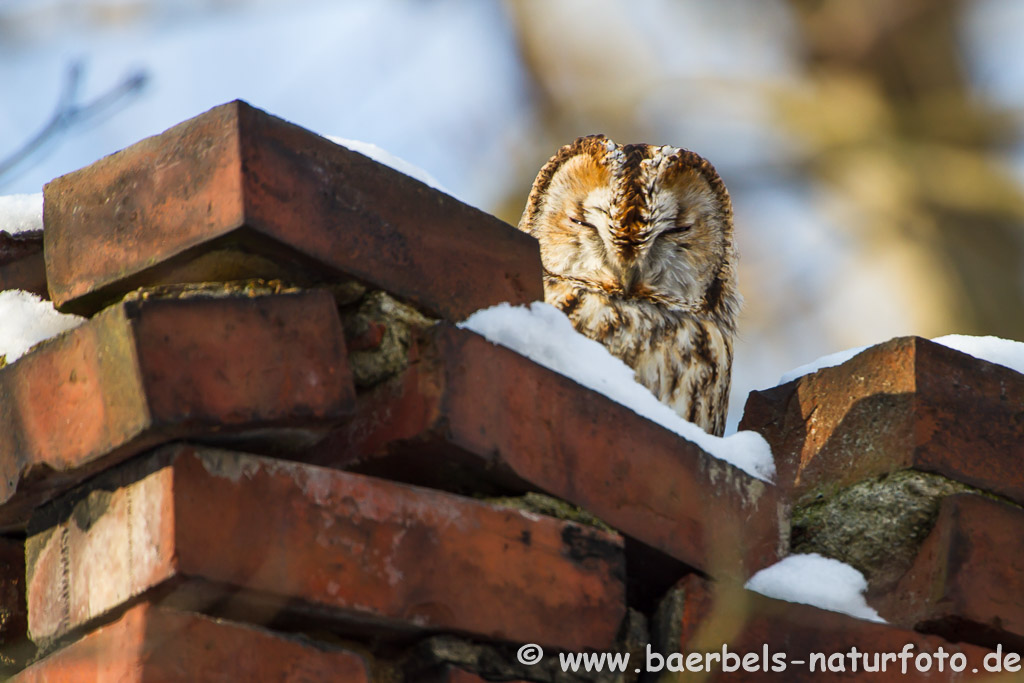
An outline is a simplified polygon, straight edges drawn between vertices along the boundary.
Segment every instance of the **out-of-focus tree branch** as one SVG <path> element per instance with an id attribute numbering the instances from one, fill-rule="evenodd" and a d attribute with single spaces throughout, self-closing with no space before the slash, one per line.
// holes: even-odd
<path id="1" fill-rule="evenodd" d="M 0 161 L 0 185 L 5 183 L 9 174 L 40 150 L 43 146 L 69 131 L 73 127 L 89 120 L 110 114 L 128 98 L 140 92 L 148 79 L 148 75 L 142 70 L 131 73 L 115 86 L 89 102 L 80 102 L 80 88 L 84 70 L 83 62 L 77 61 L 69 65 L 65 75 L 63 88 L 54 111 L 45 125 L 30 139 L 6 158 Z"/>
<path id="2" fill-rule="evenodd" d="M 915 252 L 933 264 L 929 273 L 909 273 L 920 281 L 920 291 L 936 301 L 919 303 L 946 309 L 947 329 L 1024 339 L 1024 292 L 1019 281 L 1024 265 L 1024 192 L 999 159 L 998 151 L 1015 141 L 1020 126 L 1013 116 L 992 106 L 973 92 L 957 32 L 970 5 L 964 0 L 908 0 L 896 4 L 882 0 L 788 0 L 800 30 L 809 91 L 815 95 L 782 103 L 783 119 L 815 149 L 810 173 L 851 200 L 867 218 L 860 237 L 876 253 Z"/>

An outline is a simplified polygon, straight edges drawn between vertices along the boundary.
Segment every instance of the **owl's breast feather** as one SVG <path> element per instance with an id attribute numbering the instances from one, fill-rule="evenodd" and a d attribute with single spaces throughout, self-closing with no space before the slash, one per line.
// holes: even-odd
<path id="1" fill-rule="evenodd" d="M 714 434 L 721 435 L 724 430 L 730 384 L 732 356 L 732 332 L 710 320 L 648 301 L 624 299 L 563 282 L 549 281 L 546 285 L 546 301 L 566 313 L 577 331 L 600 343 L 634 370 L 636 379 L 681 416 Z"/>

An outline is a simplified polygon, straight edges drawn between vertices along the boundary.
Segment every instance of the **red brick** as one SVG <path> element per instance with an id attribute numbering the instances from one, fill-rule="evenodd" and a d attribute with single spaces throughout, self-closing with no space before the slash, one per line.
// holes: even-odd
<path id="1" fill-rule="evenodd" d="M 148 683 L 211 680 L 234 681 L 341 681 L 356 683 L 369 680 L 366 664 L 358 655 L 343 650 L 318 648 L 311 643 L 289 638 L 261 629 L 142 603 L 130 609 L 117 621 L 100 627 L 27 668 L 12 680 L 18 683 L 76 683 L 82 681 L 127 683 L 133 681 Z"/>
<path id="2" fill-rule="evenodd" d="M 300 283 L 349 276 L 388 291 L 430 313 L 458 321 L 478 309 L 504 301 L 520 303 L 543 299 L 541 264 L 536 240 L 495 218 L 385 166 L 236 100 L 49 183 L 44 189 L 45 252 L 50 291 L 60 309 L 84 314 L 142 284 L 213 281 L 245 277 L 282 278 Z"/>
<path id="3" fill-rule="evenodd" d="M 156 444 L 185 437 L 248 438 L 253 432 L 284 447 L 305 446 L 351 410 L 354 398 L 341 327 L 332 297 L 324 291 L 256 297 L 232 296 L 131 300 L 112 306 L 70 333 L 49 341 L 0 372 L 0 527 L 22 526 L 34 506 L 97 471 Z"/>
<path id="4" fill-rule="evenodd" d="M 574 649 L 609 647 L 625 612 L 621 538 L 597 530 L 449 494 L 324 468 L 177 444 L 166 447 L 149 460 L 136 461 L 91 483 L 92 489 L 40 512 L 31 527 L 42 529 L 27 541 L 29 630 L 36 642 L 47 642 L 143 594 L 167 594 L 174 605 L 217 605 L 241 620 L 316 618 L 365 636 L 370 628 L 400 636 L 419 629 L 454 631 L 472 636 Z"/>
<path id="5" fill-rule="evenodd" d="M 880 600 L 876 607 L 882 615 L 892 621 L 957 640 L 965 640 L 993 647 L 998 643 L 1024 651 L 1024 534 L 1024 510 L 980 495 L 972 494 L 957 494 L 944 498 L 935 525 L 921 547 L 914 563 L 887 600 Z"/>
<path id="6" fill-rule="evenodd" d="M 779 487 L 792 487 L 796 495 L 815 494 L 819 489 L 848 485 L 880 474 L 910 468 L 938 474 L 1024 502 L 1024 375 L 917 337 L 898 338 L 868 349 L 840 366 L 826 368 L 787 384 L 750 394 L 740 428 L 757 430 L 769 441 L 776 459 Z"/>
<path id="7" fill-rule="evenodd" d="M 684 579 L 662 607 L 658 648 L 663 653 L 721 652 L 725 643 L 729 651 L 740 656 L 751 653 L 758 654 L 757 666 L 763 666 L 765 647 L 768 652 L 769 671 L 746 671 L 741 665 L 738 671 L 722 672 L 720 660 L 706 681 L 731 681 L 909 680 L 958 680 L 973 677 L 972 668 L 983 671 L 983 660 L 988 650 L 971 645 L 950 643 L 936 636 L 925 635 L 885 624 L 867 621 L 806 605 L 775 600 L 735 587 L 714 585 L 693 574 Z M 939 674 L 935 660 L 929 673 L 915 670 L 913 659 L 908 661 L 908 673 L 902 674 L 900 660 L 886 663 L 886 672 L 864 672 L 862 659 L 855 674 L 847 655 L 854 646 L 861 653 L 868 653 L 870 667 L 874 665 L 874 654 L 900 653 L 907 644 L 913 645 L 912 655 L 937 654 L 940 648 L 949 655 L 961 652 L 967 657 L 967 668 L 959 675 L 949 670 L 949 659 L 944 660 L 944 673 Z M 826 658 L 843 652 L 846 673 L 823 674 L 819 663 L 815 672 L 810 671 L 811 653 L 823 653 Z M 773 654 L 784 653 L 787 666 L 784 672 L 772 671 Z"/>
<path id="8" fill-rule="evenodd" d="M 42 232 L 35 231 L 13 235 L 0 231 L 0 291 L 11 289 L 25 290 L 46 298 L 48 296 L 42 245 Z"/>
<path id="9" fill-rule="evenodd" d="M 496 487 L 507 490 L 540 490 L 583 507 L 627 536 L 712 575 L 747 575 L 776 561 L 783 543 L 779 526 L 780 506 L 773 487 L 702 451 L 699 447 L 622 406 L 469 331 L 440 324 L 426 332 L 404 377 L 359 398 L 358 414 L 316 449 L 316 462 L 450 490 Z"/>

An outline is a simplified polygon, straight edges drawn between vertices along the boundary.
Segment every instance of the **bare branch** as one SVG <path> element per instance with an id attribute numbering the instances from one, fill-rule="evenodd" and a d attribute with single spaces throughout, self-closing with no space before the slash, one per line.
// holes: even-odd
<path id="1" fill-rule="evenodd" d="M 35 154 L 46 144 L 54 140 L 76 125 L 99 116 L 112 113 L 114 107 L 127 98 L 140 92 L 148 80 L 148 75 L 142 70 L 131 73 L 111 89 L 87 103 L 79 103 L 79 94 L 84 68 L 82 61 L 76 61 L 70 64 L 66 72 L 63 87 L 55 110 L 41 130 L 5 159 L 0 160 L 0 187 L 8 181 L 4 178 L 19 165 Z"/>

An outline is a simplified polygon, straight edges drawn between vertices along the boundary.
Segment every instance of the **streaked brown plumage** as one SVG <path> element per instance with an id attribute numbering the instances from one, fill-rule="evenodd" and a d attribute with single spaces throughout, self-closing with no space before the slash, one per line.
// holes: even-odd
<path id="1" fill-rule="evenodd" d="M 559 150 L 539 172 L 518 228 L 538 238 L 545 271 L 545 299 L 565 312 L 580 332 L 600 342 L 635 370 L 637 379 L 681 416 L 720 436 L 724 430 L 730 384 L 733 340 L 740 300 L 737 290 L 731 202 L 726 188 L 711 164 L 695 153 L 672 147 L 616 144 L 600 135 L 581 138 Z"/>

